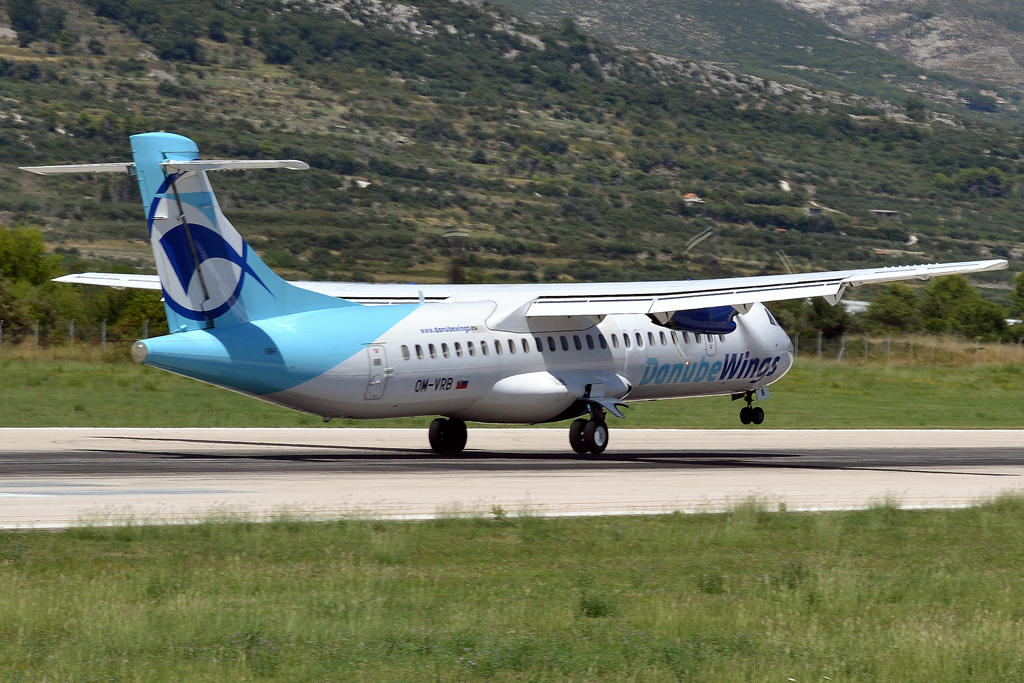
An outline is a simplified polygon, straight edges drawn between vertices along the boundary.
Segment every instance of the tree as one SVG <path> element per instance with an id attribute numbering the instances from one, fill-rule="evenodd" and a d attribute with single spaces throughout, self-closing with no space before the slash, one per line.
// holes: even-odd
<path id="1" fill-rule="evenodd" d="M 864 315 L 867 323 L 873 327 L 904 332 L 911 332 L 921 329 L 922 323 L 919 299 L 914 290 L 905 284 L 901 283 L 894 283 L 888 287 L 876 297 Z"/>
<path id="2" fill-rule="evenodd" d="M 12 28 L 18 33 L 19 44 L 24 47 L 36 39 L 39 31 L 41 15 L 37 0 L 8 0 L 7 7 Z"/>
<path id="3" fill-rule="evenodd" d="M 1020 271 L 1015 278 L 1015 290 L 1011 295 L 1011 312 L 1017 316 L 1024 316 L 1024 271 Z"/>
<path id="4" fill-rule="evenodd" d="M 959 275 L 935 279 L 926 289 L 921 307 L 921 311 L 925 327 L 935 332 L 941 332 L 963 334 L 969 337 L 991 338 L 1000 336 L 1006 329 L 1006 310 L 997 304 L 983 299 L 964 277 Z"/>

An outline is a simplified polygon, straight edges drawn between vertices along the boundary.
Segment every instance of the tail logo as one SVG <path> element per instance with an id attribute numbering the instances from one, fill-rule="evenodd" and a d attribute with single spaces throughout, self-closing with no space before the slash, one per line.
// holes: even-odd
<path id="1" fill-rule="evenodd" d="M 223 216 L 210 215 L 190 203 L 183 203 L 185 223 L 170 218 L 169 198 L 159 197 L 152 204 L 149 221 L 151 241 L 155 254 L 166 303 L 178 314 L 190 319 L 200 320 L 222 316 L 236 303 L 243 287 L 246 275 L 252 276 L 261 286 L 270 291 L 249 264 L 247 258 L 248 246 L 237 232 Z"/>

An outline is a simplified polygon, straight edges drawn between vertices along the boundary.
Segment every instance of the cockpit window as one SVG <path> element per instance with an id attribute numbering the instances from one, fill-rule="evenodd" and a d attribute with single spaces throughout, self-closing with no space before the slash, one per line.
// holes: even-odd
<path id="1" fill-rule="evenodd" d="M 769 312 L 767 308 L 765 310 L 767 316 L 770 323 L 771 324 L 775 326 L 779 326 L 777 322 L 772 315 L 770 311 Z"/>

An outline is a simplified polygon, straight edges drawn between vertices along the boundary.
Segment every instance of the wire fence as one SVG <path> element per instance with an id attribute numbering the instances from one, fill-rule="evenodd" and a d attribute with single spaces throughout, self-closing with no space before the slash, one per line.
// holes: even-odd
<path id="1" fill-rule="evenodd" d="M 811 357 L 825 361 L 845 362 L 938 365 L 961 365 L 977 363 L 1024 363 L 1024 339 L 1013 342 L 994 341 L 986 342 L 980 338 L 968 338 L 957 336 L 917 334 L 897 335 L 844 334 L 833 338 L 826 338 L 821 331 L 809 339 L 798 334 L 792 336 L 795 355 L 799 358 Z"/>
<path id="2" fill-rule="evenodd" d="M 72 319 L 65 324 L 41 327 L 39 320 L 30 326 L 11 326 L 0 318 L 0 353 L 15 346 L 30 346 L 43 349 L 61 346 L 73 346 L 77 344 L 93 345 L 105 350 L 110 346 L 130 344 L 139 339 L 144 339 L 150 337 L 150 322 L 147 318 L 138 327 L 120 325 L 116 326 L 109 326 L 106 319 L 83 325 Z"/>

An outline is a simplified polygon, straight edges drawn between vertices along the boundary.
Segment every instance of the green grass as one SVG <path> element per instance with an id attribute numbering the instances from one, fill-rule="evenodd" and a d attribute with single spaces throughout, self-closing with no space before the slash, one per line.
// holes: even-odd
<path id="1" fill-rule="evenodd" d="M 1011 681 L 1024 677 L 1024 600 L 1020 570 L 1024 557 L 1024 500 L 1011 497 L 963 510 L 905 511 L 888 505 L 862 511 L 806 515 L 766 511 L 751 502 L 728 514 L 558 519 L 497 515 L 493 518 L 446 518 L 419 523 L 351 520 L 333 522 L 207 523 L 196 526 L 77 528 L 62 532 L 4 532 L 0 543 L 0 676 L 11 681 L 71 680 L 492 681 Z"/>
<path id="2" fill-rule="evenodd" d="M 768 416 L 763 428 L 1020 428 L 1024 422 L 1024 366 L 1014 363 L 990 363 L 944 367 L 920 365 L 841 363 L 800 358 L 790 374 L 772 387 L 772 398 L 763 404 Z M 297 413 L 178 376 L 129 363 L 39 359 L 0 359 L 0 427 L 273 427 L 324 426 L 321 418 Z M 633 403 L 625 420 L 612 420 L 612 427 L 739 428 L 738 413 L 740 403 L 719 397 Z M 330 426 L 426 427 L 431 418 L 368 421 L 334 420 Z"/>

